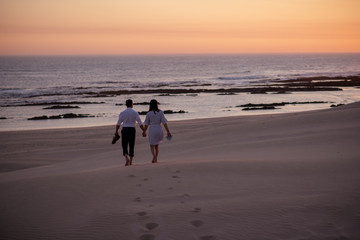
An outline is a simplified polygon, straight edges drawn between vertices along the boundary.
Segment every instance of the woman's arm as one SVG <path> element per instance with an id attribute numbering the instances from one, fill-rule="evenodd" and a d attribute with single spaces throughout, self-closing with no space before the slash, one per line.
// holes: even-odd
<path id="1" fill-rule="evenodd" d="M 172 136 L 168 127 L 167 123 L 165 123 L 163 124 L 167 132 L 167 136 L 170 137 Z"/>

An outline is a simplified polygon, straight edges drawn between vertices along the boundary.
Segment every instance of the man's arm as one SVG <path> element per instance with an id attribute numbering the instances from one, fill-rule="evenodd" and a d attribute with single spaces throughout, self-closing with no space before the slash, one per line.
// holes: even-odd
<path id="1" fill-rule="evenodd" d="M 119 132 L 120 125 L 116 125 L 116 128 L 115 135 L 119 135 L 118 130 Z"/>
<path id="2" fill-rule="evenodd" d="M 144 131 L 144 127 L 142 122 L 138 113 L 137 112 L 136 121 L 138 122 L 139 126 L 140 127 L 142 131 Z"/>
<path id="3" fill-rule="evenodd" d="M 143 128 L 143 137 L 146 137 L 146 132 L 148 128 L 148 125 L 144 125 L 146 126 Z"/>
<path id="4" fill-rule="evenodd" d="M 119 131 L 121 124 L 123 120 L 122 118 L 122 114 L 120 113 L 116 126 L 116 128 L 115 135 L 119 135 L 118 131 Z"/>

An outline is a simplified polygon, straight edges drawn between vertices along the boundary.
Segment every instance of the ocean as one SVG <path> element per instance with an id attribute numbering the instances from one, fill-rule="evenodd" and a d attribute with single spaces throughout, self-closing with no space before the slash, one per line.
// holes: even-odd
<path id="1" fill-rule="evenodd" d="M 149 109 L 147 103 L 152 99 L 158 99 L 161 110 L 169 110 L 166 116 L 169 121 L 203 118 L 294 112 L 330 108 L 331 105 L 346 104 L 360 100 L 360 90 L 359 86 L 341 87 L 341 91 L 296 91 L 283 94 L 243 92 L 229 93 L 228 89 L 258 88 L 260 86 L 273 86 L 277 81 L 304 78 L 330 77 L 334 82 L 338 78 L 349 76 L 360 76 L 360 54 L 236 54 L 232 55 L 155 55 L 99 56 L 0 56 L 0 131 L 42 129 L 72 127 L 85 127 L 115 124 L 119 113 L 125 108 L 124 102 L 131 97 L 135 104 L 134 109 L 140 112 L 145 112 Z M 247 112 L 240 106 L 246 104 L 266 104 L 287 102 L 284 106 Z M 45 116 L 40 120 L 28 120 L 29 118 Z M 308 104 L 294 104 L 298 102 Z"/>

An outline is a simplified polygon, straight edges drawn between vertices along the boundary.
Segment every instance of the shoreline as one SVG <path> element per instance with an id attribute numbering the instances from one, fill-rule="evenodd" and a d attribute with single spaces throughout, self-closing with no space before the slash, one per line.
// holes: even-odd
<path id="1" fill-rule="evenodd" d="M 269 112 L 265 112 L 259 113 L 256 108 L 249 110 L 254 114 L 246 115 L 239 115 L 225 116 L 203 117 L 192 118 L 188 119 L 172 120 L 169 122 L 175 122 L 194 121 L 198 120 L 230 118 L 247 117 L 253 117 L 265 115 L 277 115 L 296 114 L 300 113 L 318 111 L 329 110 L 336 107 L 357 103 L 358 102 L 354 102 L 346 104 L 342 104 L 338 106 L 330 107 L 323 109 L 303 110 L 288 112 L 277 112 L 273 113 Z M 5 132 L 29 131 L 37 131 L 58 130 L 75 129 L 98 128 L 103 128 L 112 126 L 116 124 L 116 120 L 113 124 L 108 124 L 89 126 L 85 126 L 81 127 L 77 126 L 71 127 L 66 126 L 54 127 L 45 128 L 23 129 L 0 129 L 0 133 Z M 275 106 L 280 103 L 271 103 L 269 104 L 248 104 L 245 106 L 236 106 L 239 107 L 243 107 L 243 111 L 247 111 L 248 106 L 265 106 L 269 105 L 271 106 Z M 292 103 L 281 103 L 282 105 L 290 104 Z M 58 120 L 56 119 L 45 119 L 48 120 Z M 333 102 L 323 102 L 330 104 Z M 263 110 L 262 108 L 258 110 Z M 269 109 L 272 110 L 274 109 Z M 37 120 L 40 121 L 42 120 Z"/>

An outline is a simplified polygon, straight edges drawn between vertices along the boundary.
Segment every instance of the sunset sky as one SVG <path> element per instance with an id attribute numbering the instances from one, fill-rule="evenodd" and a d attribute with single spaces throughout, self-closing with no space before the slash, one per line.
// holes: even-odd
<path id="1" fill-rule="evenodd" d="M 176 0 L 15 0 L 0 0 L 0 55 L 104 54 L 165 54 L 176 53 L 180 54 L 199 53 L 274 53 L 331 52 L 360 52 L 360 0 L 354 0 Z"/>

